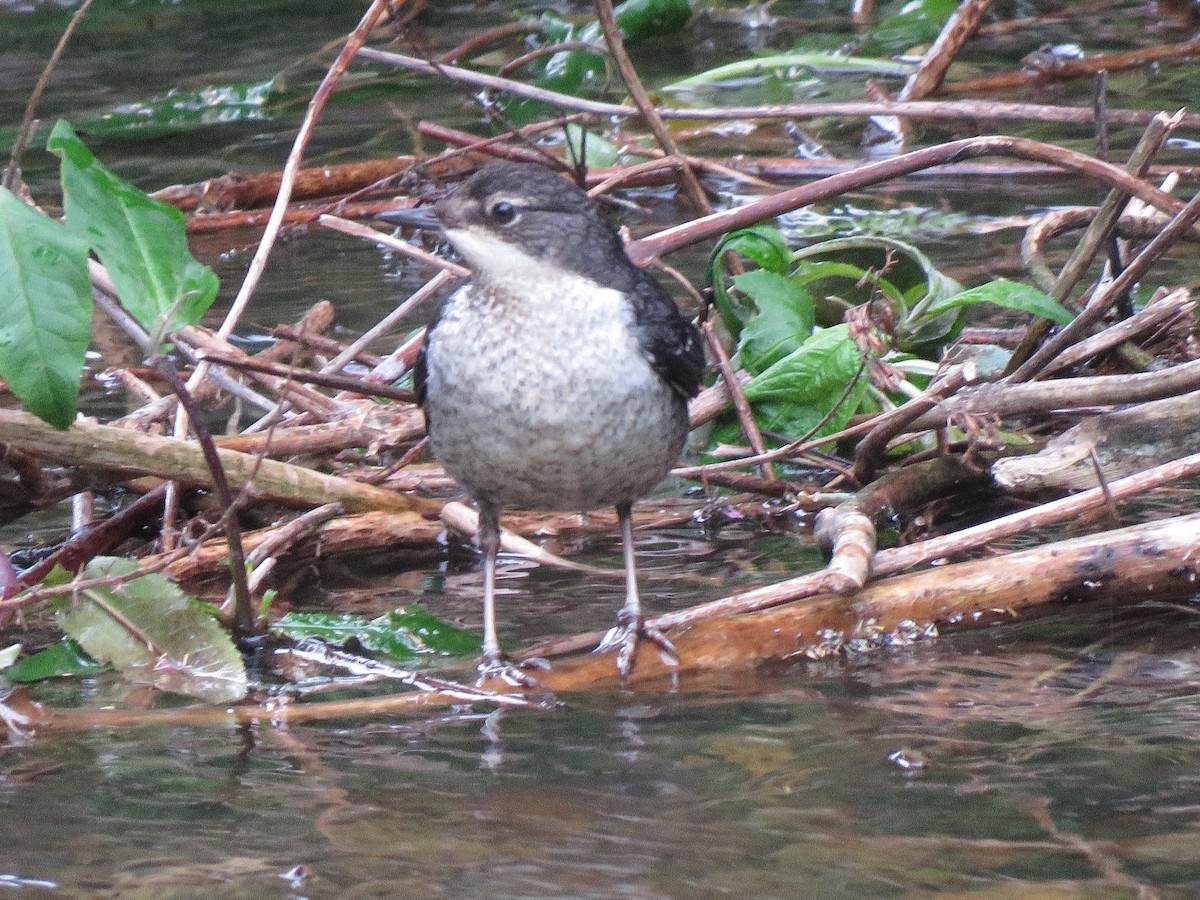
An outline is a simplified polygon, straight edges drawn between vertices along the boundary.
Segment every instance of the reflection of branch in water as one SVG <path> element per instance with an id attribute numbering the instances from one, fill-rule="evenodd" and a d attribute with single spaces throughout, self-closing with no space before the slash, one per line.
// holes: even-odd
<path id="1" fill-rule="evenodd" d="M 1054 821 L 1049 809 L 1049 800 L 1045 798 L 1033 798 L 1028 802 L 1027 810 L 1036 822 L 1056 841 L 1064 846 L 1081 854 L 1100 872 L 1105 881 L 1116 887 L 1134 890 L 1139 900 L 1154 900 L 1160 896 L 1153 888 L 1138 881 L 1123 871 L 1118 861 L 1081 835 L 1061 830 Z"/>

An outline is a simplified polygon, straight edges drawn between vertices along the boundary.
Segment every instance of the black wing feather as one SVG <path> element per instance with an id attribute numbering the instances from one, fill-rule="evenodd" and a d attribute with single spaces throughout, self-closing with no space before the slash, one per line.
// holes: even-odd
<path id="1" fill-rule="evenodd" d="M 632 288 L 629 292 L 634 314 L 634 326 L 640 348 L 654 369 L 673 390 L 686 400 L 698 394 L 705 362 L 701 339 L 697 330 L 679 311 L 670 295 L 651 275 L 637 268 Z"/>

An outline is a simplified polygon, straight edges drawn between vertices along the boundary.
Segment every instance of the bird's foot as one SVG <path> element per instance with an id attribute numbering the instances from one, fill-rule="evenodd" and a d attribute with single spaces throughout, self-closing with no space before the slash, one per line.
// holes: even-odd
<path id="1" fill-rule="evenodd" d="M 528 671 L 534 669 L 546 670 L 551 666 L 545 659 L 535 658 L 516 662 L 504 654 L 498 654 L 494 656 L 485 656 L 478 666 L 479 677 L 476 684 L 482 687 L 489 681 L 497 679 L 511 686 L 544 692 L 548 692 L 545 686 Z"/>
<path id="2" fill-rule="evenodd" d="M 677 649 L 661 630 L 647 623 L 642 615 L 629 613 L 623 609 L 618 615 L 616 626 L 609 630 L 596 648 L 596 653 L 617 647 L 616 665 L 623 684 L 635 668 L 637 651 L 640 642 L 643 638 L 657 647 L 661 658 L 666 665 L 675 666 L 679 664 L 679 655 Z"/>

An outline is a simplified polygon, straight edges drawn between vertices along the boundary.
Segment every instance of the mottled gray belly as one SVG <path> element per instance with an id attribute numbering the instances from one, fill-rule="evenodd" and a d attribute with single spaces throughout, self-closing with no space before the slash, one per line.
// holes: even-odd
<path id="1" fill-rule="evenodd" d="M 498 333 L 496 322 L 477 323 L 448 309 L 430 339 L 427 355 L 426 407 L 434 456 L 475 498 L 500 506 L 576 511 L 630 503 L 649 492 L 677 461 L 687 434 L 686 405 L 647 364 L 627 330 L 610 321 L 591 323 L 585 339 L 531 340 L 528 333 Z"/>

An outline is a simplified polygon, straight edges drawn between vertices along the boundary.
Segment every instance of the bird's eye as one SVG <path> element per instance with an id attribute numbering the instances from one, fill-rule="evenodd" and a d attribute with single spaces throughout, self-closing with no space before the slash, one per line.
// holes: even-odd
<path id="1" fill-rule="evenodd" d="M 507 201 L 498 201 L 490 207 L 488 212 L 491 219 L 497 223 L 503 225 L 511 224 L 517 217 L 517 209 L 513 204 Z"/>

